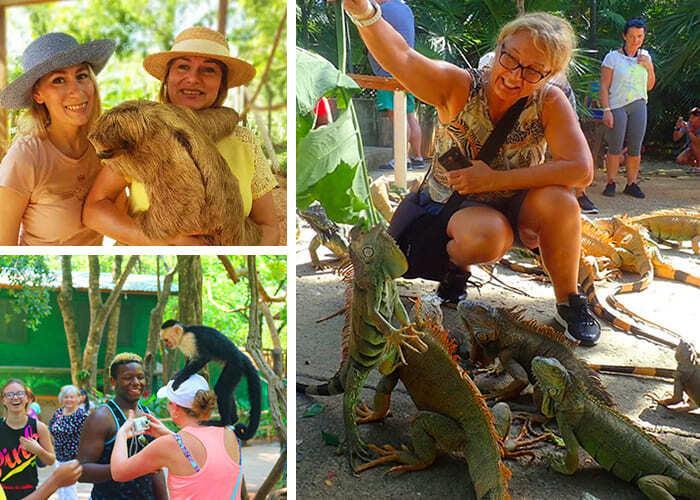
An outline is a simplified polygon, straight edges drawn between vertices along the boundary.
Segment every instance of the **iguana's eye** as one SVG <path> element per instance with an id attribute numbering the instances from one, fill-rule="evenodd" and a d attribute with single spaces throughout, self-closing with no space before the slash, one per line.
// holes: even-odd
<path id="1" fill-rule="evenodd" d="M 364 257 L 369 258 L 373 257 L 374 253 L 374 249 L 371 247 L 363 247 L 362 249 L 362 253 Z"/>

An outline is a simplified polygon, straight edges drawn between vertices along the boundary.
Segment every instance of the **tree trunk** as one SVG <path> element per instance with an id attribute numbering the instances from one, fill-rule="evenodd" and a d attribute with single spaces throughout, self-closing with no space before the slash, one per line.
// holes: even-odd
<path id="1" fill-rule="evenodd" d="M 259 291 L 255 260 L 255 256 L 247 256 L 250 297 L 249 331 L 246 345 L 246 349 L 268 383 L 268 393 L 270 410 L 273 423 L 280 439 L 282 448 L 286 449 L 287 432 L 284 424 L 286 413 L 286 388 L 282 380 L 267 364 L 262 353 L 262 347 L 259 305 Z"/>
<path id="2" fill-rule="evenodd" d="M 283 449 L 275 464 L 269 474 L 255 494 L 255 498 L 265 499 L 272 490 L 285 470 L 286 466 L 287 450 Z"/>
<path id="3" fill-rule="evenodd" d="M 268 305 L 265 301 L 261 300 L 260 305 L 262 313 L 265 318 L 272 341 L 273 345 L 272 355 L 273 359 L 273 370 L 278 377 L 283 377 L 285 372 L 284 369 L 282 355 L 283 351 L 280 340 L 279 333 Z"/>
<path id="4" fill-rule="evenodd" d="M 160 271 L 160 262 L 162 260 L 167 273 L 164 278 L 162 287 L 159 291 L 156 306 L 152 309 L 150 314 L 149 331 L 144 359 L 146 376 L 146 387 L 151 389 L 156 365 L 156 359 L 159 347 L 159 336 L 160 326 L 163 322 L 163 313 L 169 297 L 173 280 L 177 267 L 174 265 L 172 269 L 168 269 L 167 263 L 163 257 L 158 257 L 158 268 Z M 162 348 L 162 352 L 165 354 L 166 350 Z"/>
<path id="5" fill-rule="evenodd" d="M 88 256 L 89 262 L 89 289 L 88 293 L 90 308 L 90 326 L 83 355 L 83 368 L 89 378 L 87 384 L 87 388 L 94 388 L 96 383 L 97 365 L 99 350 L 102 340 L 104 329 L 107 319 L 119 297 L 123 286 L 134 265 L 138 260 L 138 256 L 131 256 L 124 270 L 104 304 L 102 302 L 99 284 L 99 260 L 97 255 Z"/>
<path id="6" fill-rule="evenodd" d="M 109 316 L 107 327 L 107 339 L 104 358 L 103 369 L 103 393 L 111 393 L 113 388 L 110 379 L 109 366 L 116 353 L 118 337 L 119 320 L 121 309 L 121 301 L 118 300 Z M 114 261 L 112 279 L 116 283 L 121 273 L 123 255 L 114 255 Z"/>
<path id="7" fill-rule="evenodd" d="M 73 296 L 74 290 L 72 280 L 72 270 L 71 255 L 61 257 L 62 280 L 57 299 L 58 305 L 62 315 L 68 350 L 71 373 L 71 380 L 74 385 L 83 386 L 79 379 L 82 368 L 80 353 L 80 342 L 76 324 L 75 313 L 73 307 Z"/>

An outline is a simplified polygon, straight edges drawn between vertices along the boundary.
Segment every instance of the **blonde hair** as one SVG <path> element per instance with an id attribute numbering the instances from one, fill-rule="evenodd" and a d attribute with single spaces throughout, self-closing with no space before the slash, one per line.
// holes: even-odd
<path id="1" fill-rule="evenodd" d="M 26 111 L 21 114 L 18 121 L 18 137 L 32 135 L 45 138 L 47 134 L 47 129 L 51 122 L 51 119 L 47 108 L 45 104 L 39 104 L 32 98 L 31 105 Z M 94 124 L 101 114 L 101 100 L 95 74 L 90 64 L 84 63 L 88 70 L 89 77 L 93 84 L 95 89 L 94 100 L 94 105 L 86 127 L 87 131 L 91 130 Z M 41 78 L 34 83 L 33 91 Z"/>
<path id="2" fill-rule="evenodd" d="M 576 36 L 570 23 L 563 18 L 544 12 L 527 13 L 515 19 L 504 26 L 499 33 L 497 41 L 497 48 L 500 53 L 503 41 L 508 37 L 522 31 L 528 32 L 531 36 L 534 46 L 545 54 L 546 60 L 546 65 L 550 68 L 550 72 L 546 80 L 558 74 L 566 71 L 576 46 Z"/>
<path id="3" fill-rule="evenodd" d="M 217 60 L 213 59 L 221 69 L 221 80 L 216 99 L 210 107 L 221 107 L 226 99 L 228 94 L 228 89 L 227 85 L 228 77 L 228 67 L 224 64 Z M 166 81 L 167 81 L 173 62 L 179 57 L 174 57 L 168 61 L 166 71 L 160 86 L 158 98 L 160 103 L 170 104 L 171 102 L 168 94 Z"/>
<path id="4" fill-rule="evenodd" d="M 143 359 L 137 354 L 129 352 L 123 352 L 125 353 L 120 353 L 115 356 L 110 364 L 109 371 L 112 378 L 116 379 L 117 369 L 119 366 L 132 363 L 137 363 L 143 365 Z"/>
<path id="5" fill-rule="evenodd" d="M 181 407 L 185 413 L 196 418 L 198 421 L 208 420 L 217 402 L 216 394 L 210 390 L 201 390 L 200 388 L 197 392 L 192 403 L 192 408 Z"/>

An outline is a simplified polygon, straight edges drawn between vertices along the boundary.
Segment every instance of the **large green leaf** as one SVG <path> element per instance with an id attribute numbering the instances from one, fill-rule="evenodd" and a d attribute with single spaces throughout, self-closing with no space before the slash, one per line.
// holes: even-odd
<path id="1" fill-rule="evenodd" d="M 320 97 L 332 95 L 347 95 L 361 91 L 360 87 L 351 78 L 337 70 L 329 61 L 318 55 L 297 47 L 296 72 L 296 98 L 297 114 L 302 116 L 311 114 Z"/>

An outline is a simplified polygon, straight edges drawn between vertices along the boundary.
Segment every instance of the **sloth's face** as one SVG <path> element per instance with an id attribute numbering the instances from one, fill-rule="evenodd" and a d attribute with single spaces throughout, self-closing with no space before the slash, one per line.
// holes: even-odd
<path id="1" fill-rule="evenodd" d="M 207 58 L 196 56 L 188 56 L 174 59 L 166 79 L 167 92 L 171 103 L 186 107 L 195 110 L 210 108 L 216 100 L 222 80 L 222 69 L 217 61 Z"/>
<path id="2" fill-rule="evenodd" d="M 157 103 L 146 101 L 127 101 L 112 109 L 100 117 L 89 137 L 96 150 L 98 157 L 104 160 L 108 160 L 128 151 L 132 151 L 135 146 L 142 143 L 148 132 L 148 123 L 153 121 L 149 118 L 150 112 Z"/>

